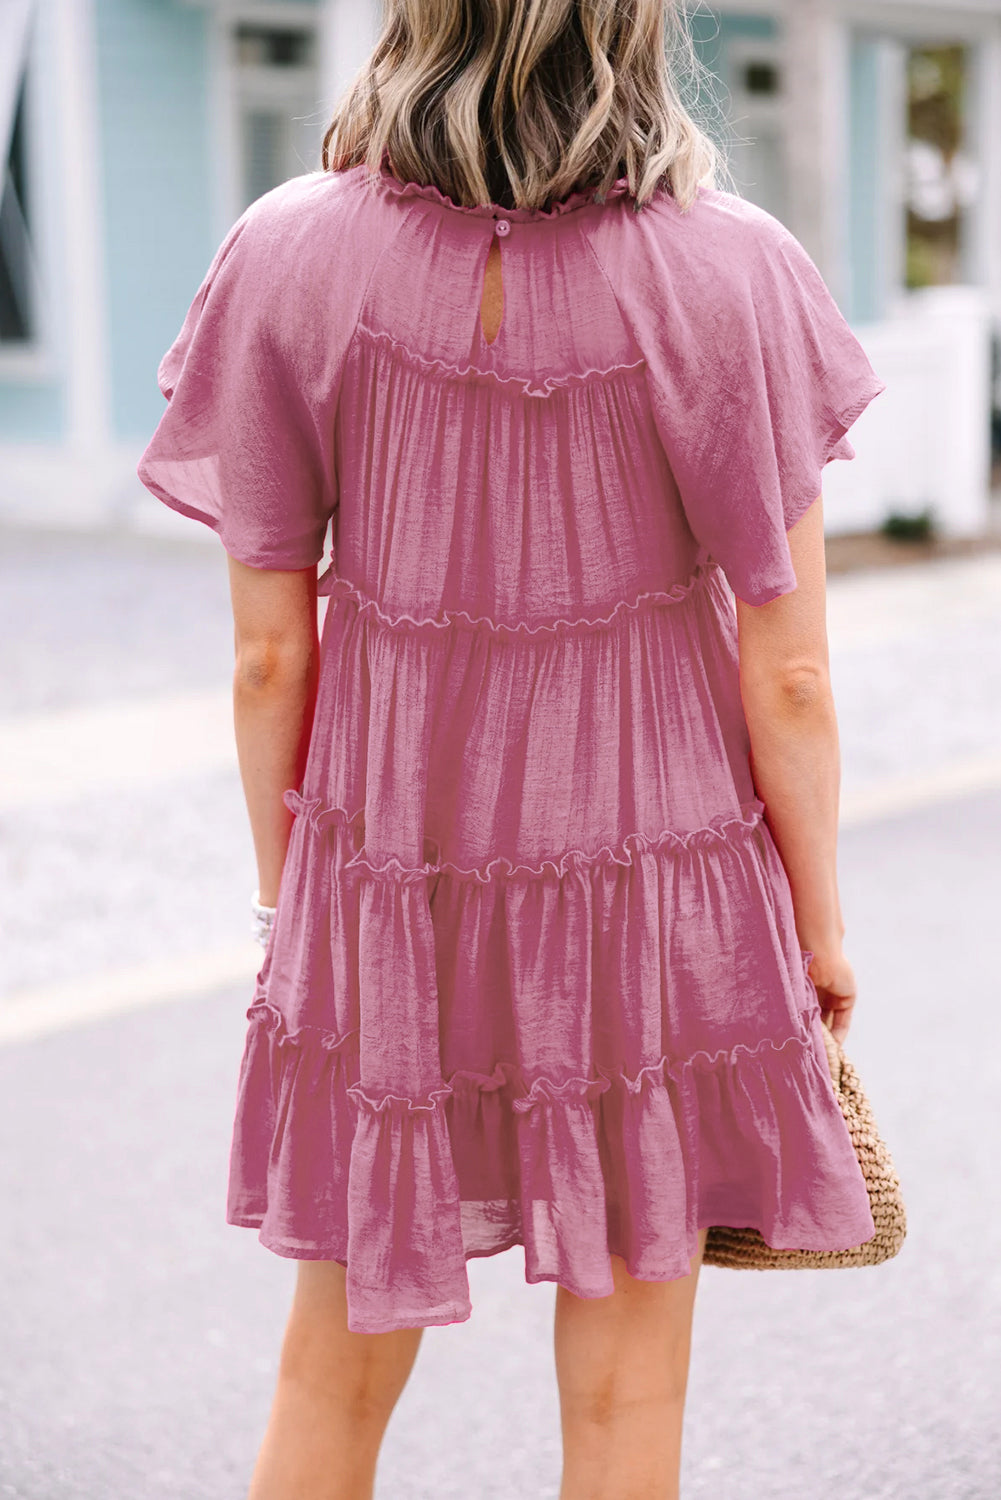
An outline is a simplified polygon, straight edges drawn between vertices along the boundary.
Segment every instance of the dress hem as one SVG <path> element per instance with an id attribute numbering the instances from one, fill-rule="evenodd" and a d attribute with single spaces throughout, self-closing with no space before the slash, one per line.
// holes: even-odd
<path id="1" fill-rule="evenodd" d="M 350 1331 L 373 1333 L 398 1330 L 403 1328 L 441 1326 L 468 1321 L 472 1313 L 472 1302 L 470 1298 L 464 1306 L 445 1313 L 402 1312 L 382 1320 L 366 1318 L 349 1322 Z M 260 1233 L 265 1214 L 230 1214 L 225 1218 L 228 1225 L 259 1231 L 258 1237 L 264 1249 L 284 1259 L 335 1262 L 347 1270 L 347 1261 L 344 1254 L 317 1247 L 306 1252 L 302 1245 L 293 1250 L 288 1242 Z M 784 1230 L 769 1241 L 759 1224 L 736 1223 L 735 1218 L 721 1215 L 706 1223 L 698 1222 L 696 1234 L 705 1228 L 752 1228 L 761 1235 L 770 1249 L 836 1254 L 857 1248 L 859 1241 L 846 1242 L 842 1239 L 836 1244 L 804 1244 L 802 1236 L 789 1235 Z M 597 1300 L 612 1293 L 584 1287 L 581 1283 L 572 1284 L 565 1274 L 553 1272 L 530 1272 L 526 1266 L 524 1272 L 525 1285 L 556 1284 L 583 1300 Z M 523 1235 L 516 1235 L 495 1246 L 484 1248 L 471 1247 L 464 1252 L 464 1261 L 491 1258 L 517 1248 L 527 1249 Z M 661 1273 L 638 1273 L 630 1259 L 610 1245 L 608 1255 L 617 1255 L 624 1261 L 628 1274 L 635 1280 L 652 1283 L 666 1283 L 684 1278 L 687 1273 L 676 1274 L 665 1268 Z"/>

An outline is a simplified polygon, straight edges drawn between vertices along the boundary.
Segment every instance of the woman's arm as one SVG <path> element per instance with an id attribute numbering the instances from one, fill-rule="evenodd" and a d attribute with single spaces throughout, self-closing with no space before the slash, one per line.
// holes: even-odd
<path id="1" fill-rule="evenodd" d="M 843 1040 L 854 995 L 854 979 L 841 951 L 844 932 L 836 869 L 840 772 L 838 727 L 830 679 L 826 618 L 826 580 L 822 499 L 820 495 L 787 533 L 798 586 L 791 592 L 757 607 L 736 599 L 741 693 L 750 739 L 752 776 L 757 793 L 766 806 L 766 818 L 789 878 L 800 946 L 814 954 L 811 970 L 825 1010 L 838 1012 L 834 1034 Z"/>
<path id="2" fill-rule="evenodd" d="M 260 902 L 268 906 L 275 906 L 292 823 L 292 813 L 283 805 L 282 792 L 302 784 L 316 701 L 319 661 L 315 567 L 294 571 L 252 568 L 228 557 L 235 635 L 235 664 L 233 684 L 234 724 L 239 764 L 257 860 Z"/>

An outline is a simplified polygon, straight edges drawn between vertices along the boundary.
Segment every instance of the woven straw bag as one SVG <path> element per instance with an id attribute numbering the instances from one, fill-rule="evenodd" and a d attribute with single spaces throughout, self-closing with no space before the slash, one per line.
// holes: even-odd
<path id="1" fill-rule="evenodd" d="M 727 1267 L 753 1269 L 832 1268 L 878 1264 L 898 1254 L 906 1233 L 906 1216 L 900 1182 L 887 1147 L 878 1132 L 872 1110 L 857 1073 L 825 1021 L 822 1025 L 834 1090 L 866 1182 L 875 1231 L 871 1239 L 851 1249 L 831 1251 L 770 1248 L 756 1228 L 712 1226 L 708 1231 L 703 1262 Z"/>

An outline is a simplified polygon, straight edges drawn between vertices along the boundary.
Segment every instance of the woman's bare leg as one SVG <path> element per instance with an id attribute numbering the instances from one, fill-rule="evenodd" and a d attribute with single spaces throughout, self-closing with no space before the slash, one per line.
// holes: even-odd
<path id="1" fill-rule="evenodd" d="M 376 1334 L 361 1334 L 348 1331 L 344 1268 L 336 1262 L 300 1261 L 292 1308 L 283 1343 L 277 1385 L 269 1421 L 252 1478 L 248 1500 L 371 1500 L 379 1450 L 388 1421 L 413 1367 L 423 1330 L 419 1328 Z"/>
<path id="2" fill-rule="evenodd" d="M 558 1285 L 556 1297 L 554 1338 L 563 1441 L 563 1473 L 559 1500 L 678 1500 L 682 1430 L 695 1296 L 707 1231 L 702 1229 L 689 1276 L 664 1283 L 639 1281 L 629 1276 L 622 1258 L 611 1256 L 616 1291 L 606 1298 L 582 1299 Z"/>

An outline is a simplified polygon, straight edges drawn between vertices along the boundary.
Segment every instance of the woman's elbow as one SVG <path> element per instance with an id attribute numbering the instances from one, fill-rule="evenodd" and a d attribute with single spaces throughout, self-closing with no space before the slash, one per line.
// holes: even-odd
<path id="1" fill-rule="evenodd" d="M 237 686 L 255 693 L 279 690 L 298 685 L 309 680 L 315 670 L 317 658 L 316 640 L 270 640 L 264 639 L 241 643 L 236 652 L 234 679 Z"/>

